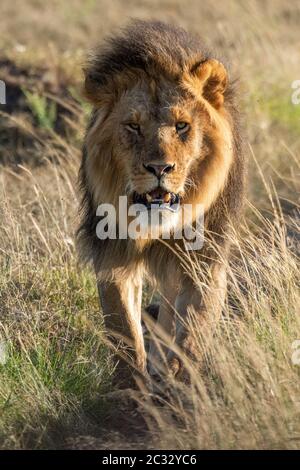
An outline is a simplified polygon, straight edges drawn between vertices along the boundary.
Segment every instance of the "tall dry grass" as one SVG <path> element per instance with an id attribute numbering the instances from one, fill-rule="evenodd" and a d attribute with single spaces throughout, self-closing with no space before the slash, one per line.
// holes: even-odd
<path id="1" fill-rule="evenodd" d="M 293 343 L 299 339 L 299 153 L 300 107 L 290 105 L 291 82 L 298 78 L 298 48 L 296 40 L 299 26 L 300 2 L 288 4 L 279 0 L 214 2 L 133 0 L 129 2 L 56 1 L 49 5 L 39 0 L 10 2 L 2 0 L 1 4 L 0 45 L 17 66 L 30 67 L 45 65 L 54 82 L 59 84 L 62 77 L 75 77 L 80 89 L 80 68 L 83 50 L 126 21 L 129 16 L 152 17 L 175 22 L 207 38 L 208 43 L 232 62 L 232 73 L 241 75 L 241 96 L 248 133 L 250 161 L 248 203 L 240 234 L 233 235 L 233 253 L 229 268 L 229 297 L 211 344 L 196 330 L 200 351 L 205 351 L 205 365 L 189 364 L 193 370 L 191 386 L 169 380 L 170 398 L 164 402 L 138 396 L 139 407 L 146 423 L 137 430 L 143 437 L 138 446 L 168 448 L 299 448 L 299 365 L 292 363 L 297 356 Z M 105 345 L 94 276 L 90 269 L 79 266 L 73 238 L 77 215 L 78 195 L 76 183 L 84 116 L 80 103 L 70 109 L 69 124 L 73 132 L 61 137 L 50 128 L 42 131 L 17 114 L 3 117 L 9 124 L 28 134 L 39 165 L 0 166 L 0 440 L 2 448 L 53 448 L 75 445 L 99 448 L 108 444 L 112 447 L 136 446 L 135 418 L 123 426 L 123 431 L 108 430 L 111 417 L 119 412 L 124 418 L 132 412 L 120 403 L 112 405 L 106 395 L 111 389 L 112 365 Z M 198 272 L 191 259 L 191 271 Z M 4 150 L 2 141 L 0 136 L 0 152 Z"/>
<path id="2" fill-rule="evenodd" d="M 232 239 L 234 254 L 228 270 L 229 296 L 212 342 L 198 330 L 193 333 L 198 345 L 199 357 L 205 356 L 205 365 L 192 363 L 186 358 L 186 366 L 190 372 L 191 383 L 187 386 L 171 379 L 163 386 L 163 390 L 167 387 L 168 392 L 160 407 L 153 408 L 151 401 L 146 404 L 147 411 L 151 417 L 150 427 L 164 447 L 171 448 L 229 449 L 234 448 L 244 449 L 299 448 L 300 431 L 299 382 L 299 367 L 296 363 L 295 342 L 299 337 L 300 331 L 299 304 L 299 253 L 287 247 L 287 228 L 276 211 L 273 221 L 268 220 L 255 211 L 255 215 L 260 222 L 255 231 L 245 224 L 240 235 L 234 235 Z M 197 322 L 192 318 L 189 322 L 192 328 Z M 202 284 L 197 287 L 202 290 L 207 287 Z M 197 273 L 197 265 L 190 271 Z"/>
<path id="3" fill-rule="evenodd" d="M 20 166 L 17 173 L 10 169 L 3 169 L 1 176 L 1 217 L 4 222 L 0 228 L 1 250 L 1 341 L 5 348 L 5 359 L 0 367 L 1 378 L 0 393 L 1 406 L 0 433 L 3 447 L 55 447 L 71 436 L 97 433 L 101 426 L 103 413 L 109 416 L 109 405 L 100 397 L 110 390 L 110 381 L 113 373 L 105 343 L 93 271 L 79 267 L 73 241 L 77 210 L 76 179 L 78 160 L 71 145 L 59 138 L 60 146 L 53 160 L 53 149 L 57 148 L 57 136 L 50 136 L 42 148 L 46 161 L 45 166 L 34 170 Z M 229 267 L 229 297 L 212 342 L 208 343 L 200 331 L 195 331 L 200 353 L 205 353 L 205 364 L 188 364 L 192 371 L 192 380 L 189 386 L 168 379 L 169 399 L 154 401 L 144 394 L 139 406 L 148 424 L 147 445 L 158 445 L 163 448 L 299 448 L 299 379 L 300 365 L 293 364 L 293 342 L 300 338 L 299 305 L 299 217 L 282 213 L 276 191 L 262 177 L 269 211 L 264 216 L 252 203 L 248 202 L 248 216 L 244 221 L 240 232 L 232 235 L 233 254 Z M 197 283 L 198 267 L 191 258 L 185 260 Z M 168 431 L 172 425 L 172 436 Z"/>

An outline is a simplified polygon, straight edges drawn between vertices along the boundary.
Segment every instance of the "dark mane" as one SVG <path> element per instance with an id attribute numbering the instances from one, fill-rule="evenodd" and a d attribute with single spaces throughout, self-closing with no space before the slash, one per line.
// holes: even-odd
<path id="1" fill-rule="evenodd" d="M 123 29 L 119 35 L 108 38 L 103 46 L 96 49 L 90 57 L 86 67 L 86 72 L 89 80 L 95 81 L 98 85 L 105 85 L 113 75 L 121 72 L 127 69 L 140 69 L 150 74 L 153 70 L 165 73 L 176 70 L 175 65 L 182 70 L 187 61 L 191 61 L 191 57 L 195 57 L 195 63 L 199 63 L 210 57 L 211 55 L 200 39 L 188 33 L 182 28 L 164 23 L 159 21 L 151 21 L 133 20 L 127 27 Z"/>

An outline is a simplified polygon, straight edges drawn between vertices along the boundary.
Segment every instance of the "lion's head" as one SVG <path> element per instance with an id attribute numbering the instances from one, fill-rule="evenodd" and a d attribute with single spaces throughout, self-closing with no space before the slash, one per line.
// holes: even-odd
<path id="1" fill-rule="evenodd" d="M 95 209 L 100 203 L 108 202 L 117 206 L 119 195 L 128 195 L 130 202 L 139 202 L 146 205 L 163 203 L 171 208 L 179 202 L 203 204 L 205 211 L 209 210 L 225 186 L 233 159 L 232 112 L 231 94 L 227 72 L 223 64 L 212 58 L 203 48 L 202 44 L 182 30 L 156 22 L 135 21 L 119 36 L 109 39 L 105 46 L 92 55 L 85 69 L 85 95 L 93 105 L 94 111 L 85 141 L 86 155 L 82 167 L 92 203 Z"/>

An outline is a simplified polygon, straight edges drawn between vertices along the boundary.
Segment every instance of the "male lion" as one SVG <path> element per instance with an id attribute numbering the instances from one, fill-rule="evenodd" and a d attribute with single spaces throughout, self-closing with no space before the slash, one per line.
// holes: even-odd
<path id="1" fill-rule="evenodd" d="M 179 378 L 185 370 L 183 357 L 197 355 L 197 331 L 206 336 L 213 331 L 213 325 L 221 312 L 226 290 L 226 262 L 229 250 L 229 229 L 239 219 L 244 182 L 244 165 L 241 134 L 233 87 L 223 64 L 211 56 L 199 39 L 191 36 L 183 30 L 160 22 L 135 21 L 118 36 L 110 38 L 89 60 L 85 69 L 85 95 L 94 106 L 86 134 L 80 173 L 81 188 L 83 192 L 82 219 L 78 232 L 79 247 L 82 257 L 94 263 L 106 328 L 123 359 L 119 360 L 117 377 L 130 379 L 134 370 L 146 377 L 147 364 L 141 321 L 142 279 L 147 274 L 158 282 L 162 298 L 155 332 L 165 340 L 174 333 L 174 345 L 167 350 L 165 361 L 157 341 L 149 348 L 153 374 L 165 362 L 170 373 Z M 99 220 L 95 211 L 100 204 L 109 203 L 118 208 L 120 196 L 128 195 L 128 203 L 143 203 L 147 207 L 168 206 L 159 228 L 166 224 L 174 235 L 178 214 L 170 209 L 177 204 L 202 204 L 205 214 L 205 241 L 202 249 L 193 252 L 189 261 L 184 240 L 162 240 L 161 236 L 143 239 L 98 239 L 95 229 Z"/>

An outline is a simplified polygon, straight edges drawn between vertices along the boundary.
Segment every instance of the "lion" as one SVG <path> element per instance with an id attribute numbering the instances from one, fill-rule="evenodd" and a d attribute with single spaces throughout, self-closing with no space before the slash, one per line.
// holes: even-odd
<path id="1" fill-rule="evenodd" d="M 177 378 L 186 377 L 185 356 L 198 361 L 197 330 L 207 337 L 212 336 L 226 297 L 226 275 L 232 227 L 236 227 L 241 216 L 245 181 L 245 161 L 235 81 L 231 80 L 223 62 L 213 56 L 198 38 L 177 27 L 157 21 L 134 20 L 116 36 L 108 38 L 102 47 L 92 53 L 85 66 L 84 95 L 93 106 L 85 137 L 79 177 L 82 194 L 81 221 L 77 235 L 80 254 L 83 260 L 92 262 L 95 270 L 107 336 L 119 355 L 117 360 L 116 375 L 118 383 L 129 383 L 140 377 L 160 374 L 163 369 Z M 162 239 L 162 229 L 157 235 L 134 239 L 123 237 L 99 239 L 96 232 L 98 222 L 97 207 L 102 204 L 111 204 L 118 209 L 120 196 L 126 196 L 129 204 L 143 204 L 147 211 L 164 206 L 164 216 L 159 224 L 160 230 L 167 224 L 171 234 L 169 239 Z M 205 239 L 202 249 L 193 252 L 194 266 L 197 265 L 198 284 L 184 240 L 175 239 L 174 235 L 178 217 L 173 207 L 188 204 L 193 208 L 191 218 L 194 225 L 196 216 L 195 205 L 203 207 Z M 154 279 L 161 293 L 161 299 L 157 321 L 152 330 L 154 335 L 147 360 L 141 319 L 143 282 L 146 277 Z M 170 339 L 169 348 L 160 347 L 158 338 Z M 204 282 L 206 289 L 198 289 Z"/>

